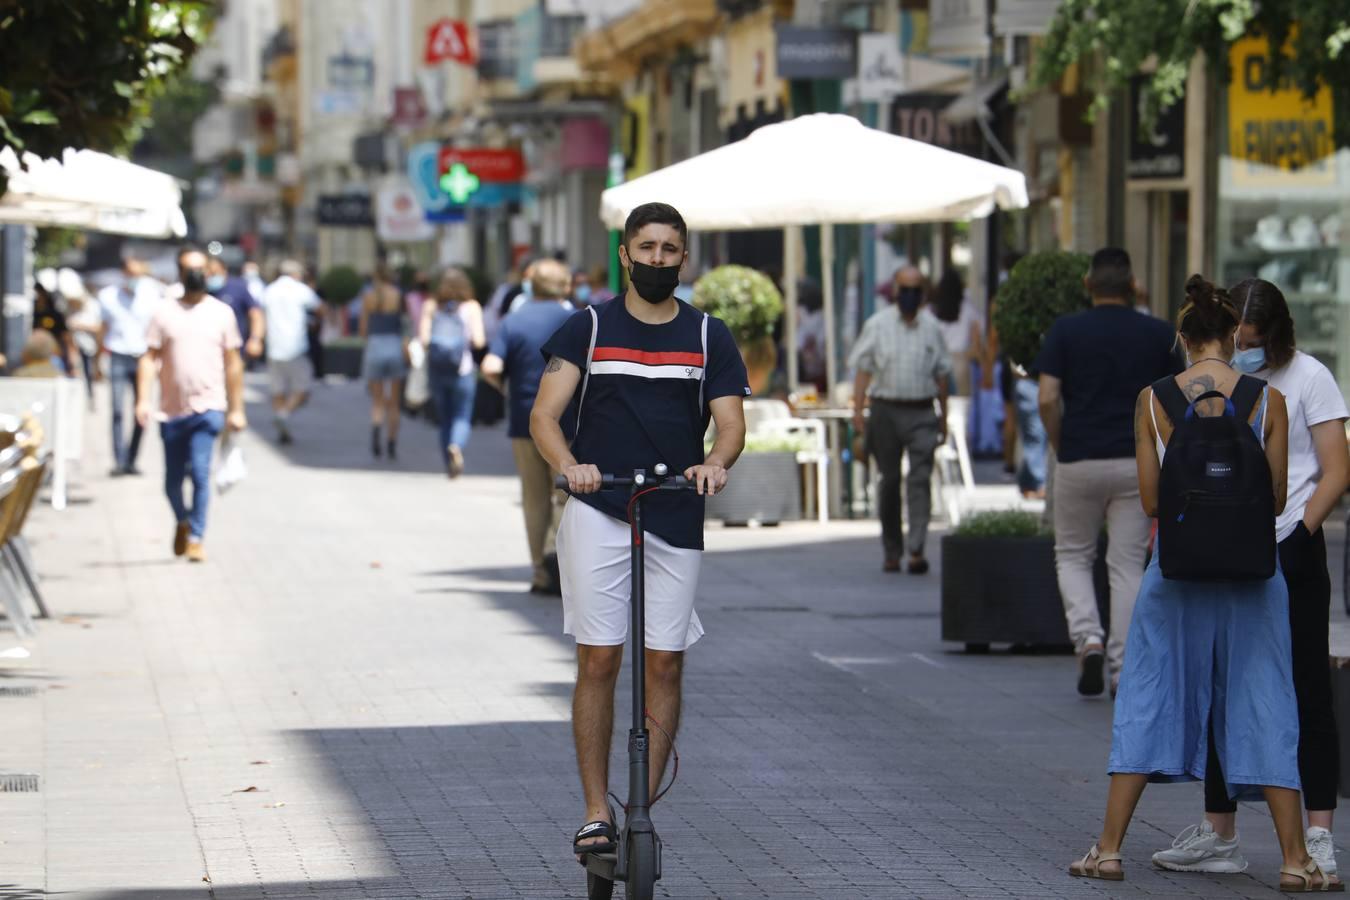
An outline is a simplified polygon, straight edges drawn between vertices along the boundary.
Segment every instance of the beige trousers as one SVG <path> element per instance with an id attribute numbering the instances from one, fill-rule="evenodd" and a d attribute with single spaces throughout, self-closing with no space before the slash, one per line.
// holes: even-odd
<path id="1" fill-rule="evenodd" d="M 530 438 L 512 438 L 512 445 L 515 463 L 521 483 L 522 506 L 533 572 L 532 583 L 536 586 L 546 586 L 550 579 L 543 563 L 545 555 L 555 553 L 555 543 L 562 495 L 555 488 L 553 482 L 554 474 Z"/>
<path id="2" fill-rule="evenodd" d="M 1103 629 L 1097 609 L 1093 572 L 1101 528 L 1105 525 L 1108 535 L 1107 565 L 1110 585 L 1110 637 L 1105 649 L 1111 673 L 1119 673 L 1123 661 L 1126 638 L 1142 578 L 1151 522 L 1142 510 L 1134 458 L 1059 463 L 1055 468 L 1053 509 L 1056 567 L 1069 633 L 1077 648 L 1103 639 Z"/>

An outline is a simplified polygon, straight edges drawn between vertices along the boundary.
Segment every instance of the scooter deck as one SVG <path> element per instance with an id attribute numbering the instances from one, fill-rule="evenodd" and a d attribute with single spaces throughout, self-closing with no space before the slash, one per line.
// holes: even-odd
<path id="1" fill-rule="evenodd" d="M 587 871 L 603 878 L 613 881 L 618 860 L 617 853 L 611 852 L 609 853 L 590 853 L 585 856 L 585 866 Z"/>

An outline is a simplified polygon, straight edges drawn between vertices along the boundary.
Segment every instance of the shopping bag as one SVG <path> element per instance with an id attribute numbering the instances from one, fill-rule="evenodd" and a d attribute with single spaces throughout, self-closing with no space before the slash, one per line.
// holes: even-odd
<path id="1" fill-rule="evenodd" d="M 220 462 L 215 473 L 216 488 L 223 494 L 227 492 L 247 476 L 247 470 L 242 448 L 237 440 L 233 435 L 227 434 L 222 441 Z"/>
<path id="2" fill-rule="evenodd" d="M 430 397 L 425 348 L 418 341 L 411 341 L 408 346 L 408 356 L 410 367 L 404 391 L 404 401 L 411 408 L 415 409 L 427 403 Z"/>

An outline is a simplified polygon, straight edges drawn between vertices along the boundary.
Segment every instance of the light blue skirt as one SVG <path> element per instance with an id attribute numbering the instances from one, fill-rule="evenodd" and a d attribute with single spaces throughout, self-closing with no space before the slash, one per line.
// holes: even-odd
<path id="1" fill-rule="evenodd" d="M 1109 773 L 1147 774 L 1152 782 L 1202 781 L 1206 772 L 1208 729 L 1212 720 L 1218 755 L 1231 799 L 1260 799 L 1262 786 L 1300 789 L 1297 757 L 1299 728 L 1293 684 L 1287 585 L 1280 571 L 1264 582 L 1203 583 L 1164 579 L 1156 553 L 1144 576 L 1132 618 L 1115 709 Z"/>

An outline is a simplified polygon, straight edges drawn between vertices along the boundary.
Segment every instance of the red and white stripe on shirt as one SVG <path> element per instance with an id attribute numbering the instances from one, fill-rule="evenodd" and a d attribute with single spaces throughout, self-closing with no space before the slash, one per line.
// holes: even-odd
<path id="1" fill-rule="evenodd" d="M 704 355 L 700 352 L 655 352 L 634 350 L 618 347 L 607 347 L 597 346 L 592 353 L 590 370 L 593 375 L 628 375 L 650 379 L 666 379 L 699 380 L 703 377 Z"/>

